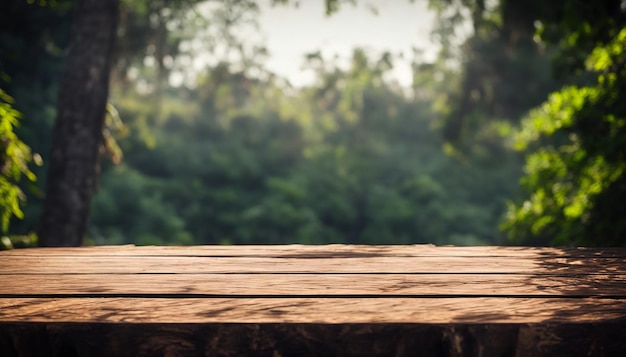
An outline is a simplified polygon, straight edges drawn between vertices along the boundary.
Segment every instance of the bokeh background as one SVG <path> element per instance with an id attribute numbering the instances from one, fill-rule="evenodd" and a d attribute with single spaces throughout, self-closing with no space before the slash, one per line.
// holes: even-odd
<path id="1" fill-rule="evenodd" d="M 626 136 L 625 3 L 621 1 L 459 0 L 257 1 L 249 0 L 122 0 L 97 189 L 91 208 L 85 244 L 276 244 L 299 243 L 507 245 L 624 245 L 626 241 Z M 0 201 L 5 232 L 9 239 L 35 233 L 40 220 L 61 75 L 70 37 L 74 0 L 7 0 L 0 5 L 0 136 L 3 144 Z"/>

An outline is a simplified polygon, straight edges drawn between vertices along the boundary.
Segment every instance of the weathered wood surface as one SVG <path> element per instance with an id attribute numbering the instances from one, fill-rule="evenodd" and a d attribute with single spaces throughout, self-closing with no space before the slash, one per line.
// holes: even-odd
<path id="1" fill-rule="evenodd" d="M 518 257 L 531 258 L 554 257 L 566 258 L 605 257 L 626 257 L 626 249 L 614 248 L 589 248 L 585 247 L 569 248 L 492 246 L 437 246 L 428 244 L 412 245 L 396 245 L 384 246 L 332 244 L 328 245 L 257 245 L 223 246 L 212 245 L 198 246 L 136 246 L 132 245 L 120 246 L 74 247 L 70 248 L 60 247 L 42 249 L 18 249 L 1 252 L 5 256 L 22 256 L 26 255 L 33 256 L 69 255 L 112 256 L 118 255 L 123 256 L 183 256 L 236 257 L 280 257 L 285 258 L 292 257 L 305 258 L 309 257 L 324 258 L 337 258 L 342 256 L 353 257 L 414 257 L 433 256 L 456 257 Z"/>
<path id="2" fill-rule="evenodd" d="M 626 275 L 553 276 L 500 274 L 361 274 L 357 276 L 353 274 L 257 274 L 252 276 L 245 274 L 142 274 L 139 279 L 136 274 L 116 274 L 114 278 L 107 274 L 71 274 L 51 275 L 0 275 L 0 296 L 28 296 L 43 297 L 53 295 L 100 296 L 117 296 L 174 295 L 187 297 L 208 296 L 220 297 L 237 296 L 311 296 L 408 296 L 412 297 L 455 296 L 479 297 L 492 296 L 504 297 L 517 296 L 556 297 L 608 297 L 617 298 L 626 297 Z"/>
<path id="3" fill-rule="evenodd" d="M 624 320 L 626 309 L 626 302 L 618 299 L 597 299 L 591 298 L 569 299 L 521 298 L 366 298 L 348 297 L 310 298 L 277 296 L 260 298 L 150 298 L 15 298 L 8 302 L 4 298 L 0 303 L 0 319 L 11 322 L 137 323 L 288 323 L 336 324 L 391 323 L 454 324 L 462 323 L 477 324 L 525 323 L 593 323 Z"/>
<path id="4" fill-rule="evenodd" d="M 310 257 L 300 258 L 295 256 L 283 257 L 238 257 L 234 256 L 216 257 L 176 256 L 69 256 L 5 256 L 0 267 L 0 274 L 120 274 L 124 273 L 141 274 L 205 274 L 209 273 L 230 274 L 279 273 L 288 274 L 310 273 L 323 274 L 338 274 L 342 273 L 361 274 L 365 273 L 388 274 L 417 274 L 468 273 L 481 274 L 493 273 L 510 274 L 563 275 L 619 274 L 626 265 L 626 258 L 605 257 L 577 258 L 543 257 L 530 258 L 508 257 L 467 257 L 449 256 L 437 257 L 361 256 L 357 252 L 353 258 L 344 254 L 336 258 L 328 257 Z"/>
<path id="5" fill-rule="evenodd" d="M 504 247 L 367 246 L 330 245 L 326 246 L 303 246 L 101 247 L 29 249 L 0 252 L 0 356 L 153 356 L 265 355 L 270 356 L 313 355 L 325 356 L 362 355 L 490 356 L 621 355 L 626 346 L 626 249 L 575 249 Z"/>

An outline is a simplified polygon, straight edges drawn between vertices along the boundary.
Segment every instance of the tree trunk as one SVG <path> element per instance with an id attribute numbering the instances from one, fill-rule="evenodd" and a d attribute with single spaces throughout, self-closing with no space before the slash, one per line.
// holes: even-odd
<path id="1" fill-rule="evenodd" d="M 71 40 L 66 65 L 61 82 L 57 115 L 46 187 L 46 196 L 38 234 L 40 246 L 78 246 L 82 243 L 86 230 L 91 201 L 95 188 L 98 151 L 102 141 L 102 129 L 104 120 L 109 87 L 109 79 L 118 15 L 118 0 L 82 0 L 77 2 L 74 15 Z"/>

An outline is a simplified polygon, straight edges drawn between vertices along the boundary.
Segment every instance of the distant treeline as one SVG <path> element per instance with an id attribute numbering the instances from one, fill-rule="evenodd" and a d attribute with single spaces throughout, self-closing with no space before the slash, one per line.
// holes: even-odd
<path id="1" fill-rule="evenodd" d="M 92 203 L 86 242 L 98 244 L 176 244 L 323 243 L 390 244 L 426 243 L 468 245 L 495 244 L 622 245 L 626 224 L 620 222 L 626 190 L 624 183 L 626 106 L 623 102 L 626 32 L 622 30 L 624 14 L 617 0 L 575 7 L 550 2 L 502 1 L 489 7 L 482 1 L 430 1 L 439 18 L 434 33 L 443 46 L 436 61 L 424 62 L 417 51 L 413 60 L 413 87 L 404 89 L 388 77 L 395 58 L 390 54 L 354 50 L 349 68 L 339 67 L 316 52 L 302 60 L 317 74 L 313 85 L 296 89 L 264 68 L 262 46 L 249 50 L 233 31 L 260 10 L 251 2 L 224 3 L 209 18 L 192 9 L 196 2 L 122 2 L 119 38 L 115 58 L 96 197 Z M 62 66 L 69 36 L 72 2 L 59 0 L 50 5 L 10 2 L 0 10 L 0 71 L 6 78 L 0 88 L 14 99 L 4 106 L 23 113 L 17 136 L 43 157 L 43 166 L 31 168 L 38 178 L 35 184 L 20 183 L 26 198 L 23 220 L 12 219 L 9 233 L 24 234 L 35 230 L 39 221 Z M 219 40 L 238 55 L 227 55 L 202 70 L 186 71 L 190 59 L 207 49 L 188 44 L 199 38 L 219 48 Z M 453 45 L 456 26 L 471 22 L 475 31 L 459 46 Z M 215 37 L 203 30 L 208 22 L 230 36 Z M 174 75 L 185 79 L 182 86 L 173 87 L 167 79 Z M 231 15 L 242 22 L 228 21 Z"/>

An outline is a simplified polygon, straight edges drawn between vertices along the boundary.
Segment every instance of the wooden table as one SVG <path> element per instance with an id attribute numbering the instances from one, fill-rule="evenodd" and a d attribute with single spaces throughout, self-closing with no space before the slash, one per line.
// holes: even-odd
<path id="1" fill-rule="evenodd" d="M 245 355 L 278 356 L 408 355 L 445 356 L 551 356 L 624 355 L 626 347 L 626 249 L 575 249 L 490 247 L 376 246 L 294 246 L 102 247 L 27 249 L 0 252 L 0 356 L 180 356 Z"/>

